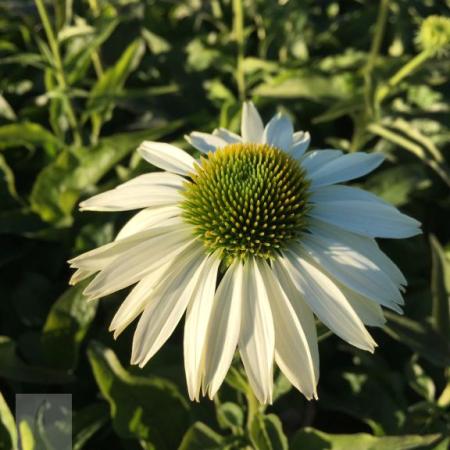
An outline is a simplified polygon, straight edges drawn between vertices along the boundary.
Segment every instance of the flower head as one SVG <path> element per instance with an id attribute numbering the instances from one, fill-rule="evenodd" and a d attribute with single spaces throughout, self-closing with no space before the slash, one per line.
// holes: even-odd
<path id="1" fill-rule="evenodd" d="M 417 43 L 421 49 L 430 51 L 434 54 L 445 54 L 450 45 L 450 18 L 442 16 L 433 15 L 426 18 L 421 25 L 416 39 Z"/>
<path id="2" fill-rule="evenodd" d="M 132 363 L 144 366 L 167 340 L 184 315 L 184 360 L 189 396 L 198 401 L 201 392 L 213 397 L 221 385 L 238 348 L 251 386 L 262 403 L 271 402 L 273 364 L 277 364 L 292 384 L 308 398 L 316 398 L 319 373 L 319 358 L 314 314 L 331 330 L 347 342 L 361 349 L 373 351 L 376 345 L 365 326 L 384 325 L 382 306 L 401 312 L 402 299 L 401 292 L 406 281 L 399 269 L 378 247 L 374 238 L 405 238 L 420 233 L 420 224 L 377 197 L 360 189 L 339 184 L 365 175 L 382 163 L 384 157 L 376 153 L 343 154 L 340 150 L 308 150 L 310 135 L 306 131 L 294 132 L 291 120 L 278 114 L 265 127 L 254 105 L 249 102 L 243 106 L 241 136 L 219 128 L 211 134 L 195 132 L 186 137 L 189 143 L 203 154 L 198 161 L 181 149 L 165 143 L 145 142 L 138 148 L 142 158 L 164 171 L 141 175 L 109 191 L 97 195 L 81 203 L 82 210 L 113 211 L 141 209 L 119 232 L 115 241 L 79 256 L 69 262 L 77 269 L 72 279 L 73 283 L 97 273 L 84 292 L 89 299 L 96 299 L 130 286 L 135 285 L 118 310 L 110 326 L 116 337 L 132 322 L 140 316 L 133 340 Z"/>

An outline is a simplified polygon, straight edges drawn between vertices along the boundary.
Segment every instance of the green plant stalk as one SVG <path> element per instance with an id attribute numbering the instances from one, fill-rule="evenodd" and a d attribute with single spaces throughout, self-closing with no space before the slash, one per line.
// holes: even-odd
<path id="1" fill-rule="evenodd" d="M 387 83 L 382 85 L 377 91 L 376 96 L 376 101 L 379 105 L 382 102 L 395 86 L 399 84 L 402 80 L 408 76 L 414 71 L 416 70 L 430 58 L 434 54 L 428 50 L 424 50 L 409 61 L 395 74 L 389 79 Z"/>
<path id="2" fill-rule="evenodd" d="M 68 90 L 68 85 L 66 80 L 62 61 L 58 44 L 45 7 L 43 0 L 34 0 L 45 31 L 46 35 L 55 63 L 57 81 L 61 89 L 65 92 Z M 65 97 L 65 105 L 66 107 L 68 120 L 73 132 L 74 141 L 76 145 L 81 145 L 82 141 L 81 135 L 75 113 L 69 98 Z"/>
<path id="3" fill-rule="evenodd" d="M 237 55 L 236 78 L 239 96 L 240 101 L 244 101 L 246 94 L 245 76 L 244 69 L 245 46 L 244 25 L 244 14 L 242 0 L 233 0 L 233 28 L 237 46 Z"/>
<path id="4" fill-rule="evenodd" d="M 98 78 L 99 78 L 103 75 L 104 71 L 100 56 L 98 51 L 94 50 L 92 53 L 91 58 L 97 77 Z M 89 6 L 94 16 L 97 17 L 100 15 L 100 9 L 97 0 L 89 0 Z"/>
<path id="5" fill-rule="evenodd" d="M 248 409 L 247 410 L 247 430 L 250 431 L 253 420 L 255 416 L 259 411 L 260 406 L 258 401 L 250 386 L 249 385 L 246 393 L 247 405 Z"/>
<path id="6" fill-rule="evenodd" d="M 376 23 L 374 34 L 368 59 L 363 71 L 364 75 L 364 89 L 365 103 L 366 117 L 372 117 L 374 109 L 372 102 L 373 72 L 378 56 L 379 55 L 385 32 L 389 9 L 389 0 L 381 0 Z"/>

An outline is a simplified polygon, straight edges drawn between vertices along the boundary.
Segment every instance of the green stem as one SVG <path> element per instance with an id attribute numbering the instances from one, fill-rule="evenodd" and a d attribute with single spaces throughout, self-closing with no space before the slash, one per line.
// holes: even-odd
<path id="1" fill-rule="evenodd" d="M 34 0 L 41 20 L 54 61 L 56 72 L 56 78 L 60 87 L 65 94 L 68 90 L 68 85 L 66 80 L 62 61 L 57 40 L 44 5 L 43 0 Z M 72 129 L 75 144 L 81 145 L 82 141 L 75 113 L 69 98 L 65 96 L 65 104 L 69 123 Z"/>
<path id="2" fill-rule="evenodd" d="M 408 76 L 414 71 L 416 70 L 423 64 L 432 56 L 432 52 L 424 50 L 413 58 L 408 62 L 395 74 L 389 79 L 387 83 L 381 86 L 378 90 L 376 96 L 376 100 L 379 105 L 382 102 L 395 86 L 399 84 L 402 80 Z"/>
<path id="3" fill-rule="evenodd" d="M 389 0 L 381 0 L 376 23 L 375 27 L 375 31 L 367 63 L 364 70 L 367 72 L 371 72 L 375 64 L 380 51 L 384 35 L 389 9 Z"/>
<path id="4" fill-rule="evenodd" d="M 244 101 L 246 94 L 245 78 L 244 67 L 245 47 L 244 24 L 244 13 L 243 9 L 242 0 L 233 0 L 233 12 L 234 20 L 233 25 L 234 33 L 237 45 L 237 66 L 236 68 L 237 72 L 236 77 L 239 96 L 240 101 Z"/>
<path id="5" fill-rule="evenodd" d="M 260 406 L 259 403 L 250 386 L 249 386 L 246 393 L 247 403 L 248 408 L 247 413 L 247 429 L 250 430 L 253 420 L 255 416 L 259 411 Z"/>

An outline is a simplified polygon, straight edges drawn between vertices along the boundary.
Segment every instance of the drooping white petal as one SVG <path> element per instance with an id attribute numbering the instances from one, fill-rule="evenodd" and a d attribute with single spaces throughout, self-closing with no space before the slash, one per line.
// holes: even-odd
<path id="1" fill-rule="evenodd" d="M 273 371 L 273 366 L 275 343 L 275 335 L 273 319 L 267 292 L 259 269 L 254 259 L 250 258 L 244 265 L 243 280 L 243 286 L 242 319 L 239 340 L 239 349 L 246 373 L 255 395 L 261 403 L 272 403 Z"/>
<path id="2" fill-rule="evenodd" d="M 336 202 L 320 203 L 314 204 L 308 215 L 328 223 L 360 235 L 371 237 L 396 238 L 405 238 L 414 236 L 421 233 L 420 227 L 420 223 L 414 219 L 403 214 L 391 206 L 374 202 L 352 201 L 334 201 Z"/>
<path id="3" fill-rule="evenodd" d="M 353 187 L 342 185 L 332 185 L 328 186 L 325 186 L 313 191 L 308 200 L 313 203 L 326 203 L 338 201 L 359 201 L 380 203 L 381 204 L 391 206 L 379 197 L 365 190 Z"/>
<path id="4" fill-rule="evenodd" d="M 182 175 L 186 175 L 192 171 L 194 167 L 195 161 L 188 153 L 170 144 L 150 141 L 144 141 L 137 150 L 143 158 L 150 163 L 164 170 Z"/>
<path id="5" fill-rule="evenodd" d="M 80 211 L 123 211 L 151 207 L 177 204 L 182 198 L 179 188 L 171 186 L 157 185 L 138 185 L 133 184 L 110 190 L 94 196 L 80 203 Z"/>
<path id="6" fill-rule="evenodd" d="M 226 144 L 230 144 L 242 142 L 242 137 L 224 128 L 218 128 L 213 131 L 213 135 L 218 137 L 222 139 L 228 143 Z"/>
<path id="7" fill-rule="evenodd" d="M 84 292 L 84 294 L 92 299 L 102 297 L 129 286 L 135 283 L 161 265 L 175 257 L 190 244 L 194 241 L 190 227 L 179 227 L 178 230 L 151 238 L 134 246 L 121 254 L 109 264 L 97 275 Z"/>
<path id="8" fill-rule="evenodd" d="M 201 382 L 204 371 L 204 361 L 207 332 L 213 305 L 213 301 L 215 293 L 217 276 L 220 260 L 218 257 L 213 255 L 208 258 L 200 276 L 191 301 L 188 306 L 186 314 L 184 333 L 184 357 L 186 377 L 189 395 L 191 400 L 199 400 Z"/>
<path id="9" fill-rule="evenodd" d="M 293 127 L 292 123 L 288 117 L 279 113 L 269 121 L 264 130 L 263 141 L 265 143 L 285 151 L 288 152 L 292 146 L 293 140 Z"/>
<path id="10" fill-rule="evenodd" d="M 293 133 L 293 146 L 289 149 L 289 153 L 293 158 L 297 159 L 301 157 L 305 152 L 309 146 L 311 139 L 310 133 L 308 132 L 301 131 Z"/>
<path id="11" fill-rule="evenodd" d="M 368 326 L 382 327 L 387 323 L 380 305 L 349 289 L 342 285 L 338 284 L 339 288 L 363 323 Z"/>
<path id="12" fill-rule="evenodd" d="M 158 285 L 159 281 L 163 278 L 166 271 L 171 265 L 173 261 L 170 261 L 157 268 L 152 272 L 144 277 L 132 290 L 123 302 L 117 311 L 110 325 L 109 330 L 114 332 L 114 340 L 128 327 L 128 325 L 132 322 L 143 312 L 147 304 L 152 297 L 154 290 Z"/>
<path id="13" fill-rule="evenodd" d="M 336 159 L 342 155 L 342 152 L 339 150 L 335 150 L 326 149 L 322 150 L 316 150 L 307 152 L 301 160 L 301 165 L 306 171 L 310 179 L 314 174 L 314 173 L 327 163 Z"/>
<path id="14" fill-rule="evenodd" d="M 338 240 L 322 238 L 315 235 L 306 235 L 302 237 L 301 246 L 316 264 L 320 268 L 344 285 L 358 293 L 376 302 L 395 309 L 395 303 L 402 304 L 403 300 L 396 284 L 377 266 L 368 258 L 353 248 Z"/>
<path id="15" fill-rule="evenodd" d="M 300 256 L 289 251 L 287 251 L 282 261 L 288 271 L 295 286 L 301 293 L 304 297 L 306 301 L 322 322 L 336 334 L 349 343 L 361 349 L 373 352 L 376 345 L 372 338 L 351 306 L 337 286 L 322 272 Z"/>
<path id="16" fill-rule="evenodd" d="M 131 363 L 143 367 L 161 347 L 171 335 L 184 313 L 191 298 L 206 260 L 202 244 L 196 243 L 171 265 L 170 273 L 160 283 L 145 309 L 138 323 L 133 339 Z"/>
<path id="17" fill-rule="evenodd" d="M 101 270 L 113 261 L 118 256 L 135 246 L 149 239 L 178 230 L 180 226 L 176 225 L 171 226 L 155 227 L 149 230 L 143 231 L 132 235 L 119 241 L 109 243 L 92 250 L 84 253 L 68 261 L 73 268 L 74 267 L 86 270 L 91 270 L 95 272 Z"/>
<path id="18" fill-rule="evenodd" d="M 194 147 L 202 153 L 207 154 L 210 152 L 215 152 L 217 149 L 228 145 L 226 141 L 220 137 L 215 135 L 206 133 L 198 132 L 193 132 L 188 135 L 185 135 L 185 139 Z"/>
<path id="19" fill-rule="evenodd" d="M 356 234 L 336 227 L 316 219 L 308 218 L 309 228 L 311 233 L 325 238 L 339 240 L 345 243 L 350 247 L 355 249 L 370 259 L 399 286 L 407 286 L 407 280 L 397 266 L 393 263 L 389 257 L 382 252 L 374 239 Z"/>
<path id="20" fill-rule="evenodd" d="M 137 233 L 151 228 L 157 226 L 164 226 L 168 223 L 172 223 L 169 219 L 177 218 L 177 222 L 181 224 L 181 219 L 180 215 L 181 211 L 178 206 L 163 206 L 165 207 L 152 208 L 148 208 L 141 211 L 134 215 L 122 228 L 116 236 L 116 240 L 127 238 Z"/>
<path id="21" fill-rule="evenodd" d="M 293 283 L 291 277 L 279 258 L 276 258 L 273 262 L 272 268 L 275 276 L 291 305 L 303 330 L 310 352 L 312 360 L 315 381 L 317 385 L 319 377 L 319 367 L 320 363 L 319 358 L 319 351 L 316 325 L 314 316 L 311 309 L 305 301 L 302 295 Z"/>
<path id="22" fill-rule="evenodd" d="M 371 172 L 383 162 L 384 156 L 379 153 L 371 153 L 371 154 L 360 152 L 354 153 L 346 154 L 325 164 L 311 176 L 312 180 L 311 188 L 315 189 L 319 187 L 342 182 L 358 178 Z"/>
<path id="23" fill-rule="evenodd" d="M 208 334 L 205 355 L 205 370 L 202 390 L 207 391 L 210 398 L 213 398 L 222 383 L 231 364 L 238 341 L 241 324 L 241 306 L 243 298 L 242 285 L 242 280 L 243 268 L 242 263 L 236 261 L 229 268 L 224 275 L 222 280 L 216 292 L 213 302 L 213 307 L 208 328 Z"/>
<path id="24" fill-rule="evenodd" d="M 264 126 L 261 118 L 255 106 L 251 101 L 248 101 L 243 104 L 242 116 L 241 121 L 241 129 L 242 141 L 245 142 L 261 143 L 262 141 L 264 130 Z"/>
<path id="25" fill-rule="evenodd" d="M 265 261 L 259 261 L 258 264 L 267 292 L 273 316 L 275 332 L 275 342 L 276 362 L 289 381 L 309 399 L 317 397 L 316 387 L 317 382 L 314 365 L 314 360 L 309 343 L 299 319 L 286 294 L 275 277 L 271 269 Z"/>

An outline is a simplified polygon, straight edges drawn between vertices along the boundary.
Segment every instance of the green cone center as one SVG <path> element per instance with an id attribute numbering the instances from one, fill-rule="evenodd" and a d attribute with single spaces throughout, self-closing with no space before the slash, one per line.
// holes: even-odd
<path id="1" fill-rule="evenodd" d="M 267 144 L 239 143 L 228 145 L 202 158 L 190 175 L 191 180 L 185 184 L 184 199 L 181 204 L 184 221 L 194 226 L 195 232 L 210 252 L 220 251 L 223 258 L 244 258 L 251 255 L 266 258 L 271 258 L 284 249 L 304 231 L 307 206 L 307 194 L 309 183 L 299 163 L 285 152 Z"/>

